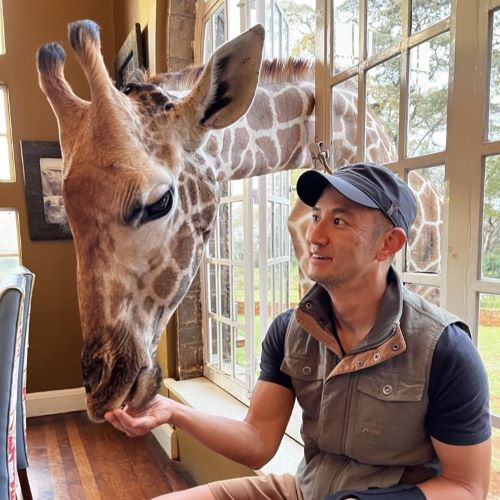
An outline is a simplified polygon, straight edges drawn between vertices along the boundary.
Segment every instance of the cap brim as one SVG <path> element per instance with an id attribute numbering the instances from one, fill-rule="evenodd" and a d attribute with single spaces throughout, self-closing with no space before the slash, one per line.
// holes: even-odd
<path id="1" fill-rule="evenodd" d="M 324 174 L 314 170 L 310 170 L 302 174 L 298 180 L 297 185 L 297 193 L 300 199 L 306 204 L 312 207 L 315 206 L 322 193 L 327 185 L 331 185 L 345 197 L 354 202 L 367 207 L 380 209 L 379 205 L 373 201 L 370 197 L 354 186 L 342 179 L 334 175 Z"/>

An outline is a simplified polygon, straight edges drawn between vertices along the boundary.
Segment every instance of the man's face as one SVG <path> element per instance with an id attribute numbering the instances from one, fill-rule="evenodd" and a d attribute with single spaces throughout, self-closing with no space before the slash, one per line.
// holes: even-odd
<path id="1" fill-rule="evenodd" d="M 365 278 L 375 268 L 378 240 L 375 229 L 375 219 L 378 214 L 377 210 L 364 207 L 349 200 L 329 185 L 323 192 L 311 213 L 311 220 L 306 235 L 310 255 L 308 267 L 308 274 L 311 279 L 324 286 L 327 290 L 343 285 L 355 286 L 363 284 Z"/>

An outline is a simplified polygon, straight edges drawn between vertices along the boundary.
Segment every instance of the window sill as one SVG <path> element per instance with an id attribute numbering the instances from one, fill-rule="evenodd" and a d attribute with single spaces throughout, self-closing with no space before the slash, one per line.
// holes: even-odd
<path id="1" fill-rule="evenodd" d="M 164 380 L 164 384 L 170 394 L 183 403 L 198 410 L 235 419 L 241 420 L 245 417 L 248 408 L 238 400 L 206 378 L 202 377 L 188 380 L 179 381 L 169 378 Z M 287 473 L 295 474 L 298 465 L 303 455 L 303 446 L 290 437 L 285 435 L 276 454 L 273 459 L 261 468 L 255 471 L 257 475 L 272 473 L 282 474 Z"/>

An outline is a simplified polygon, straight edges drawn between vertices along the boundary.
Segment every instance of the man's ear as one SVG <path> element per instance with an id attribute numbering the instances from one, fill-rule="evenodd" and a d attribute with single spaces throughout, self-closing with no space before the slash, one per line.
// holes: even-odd
<path id="1" fill-rule="evenodd" d="M 378 241 L 377 255 L 376 256 L 377 260 L 382 261 L 390 259 L 403 247 L 407 240 L 406 235 L 403 229 L 398 227 L 393 227 L 382 233 Z"/>

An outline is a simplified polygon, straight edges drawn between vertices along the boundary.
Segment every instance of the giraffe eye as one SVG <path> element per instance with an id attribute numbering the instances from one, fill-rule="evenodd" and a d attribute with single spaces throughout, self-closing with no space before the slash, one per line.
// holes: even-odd
<path id="1" fill-rule="evenodd" d="M 158 200 L 152 204 L 144 207 L 144 211 L 141 218 L 141 223 L 142 223 L 157 219 L 169 213 L 173 205 L 173 192 L 172 187 Z"/>

